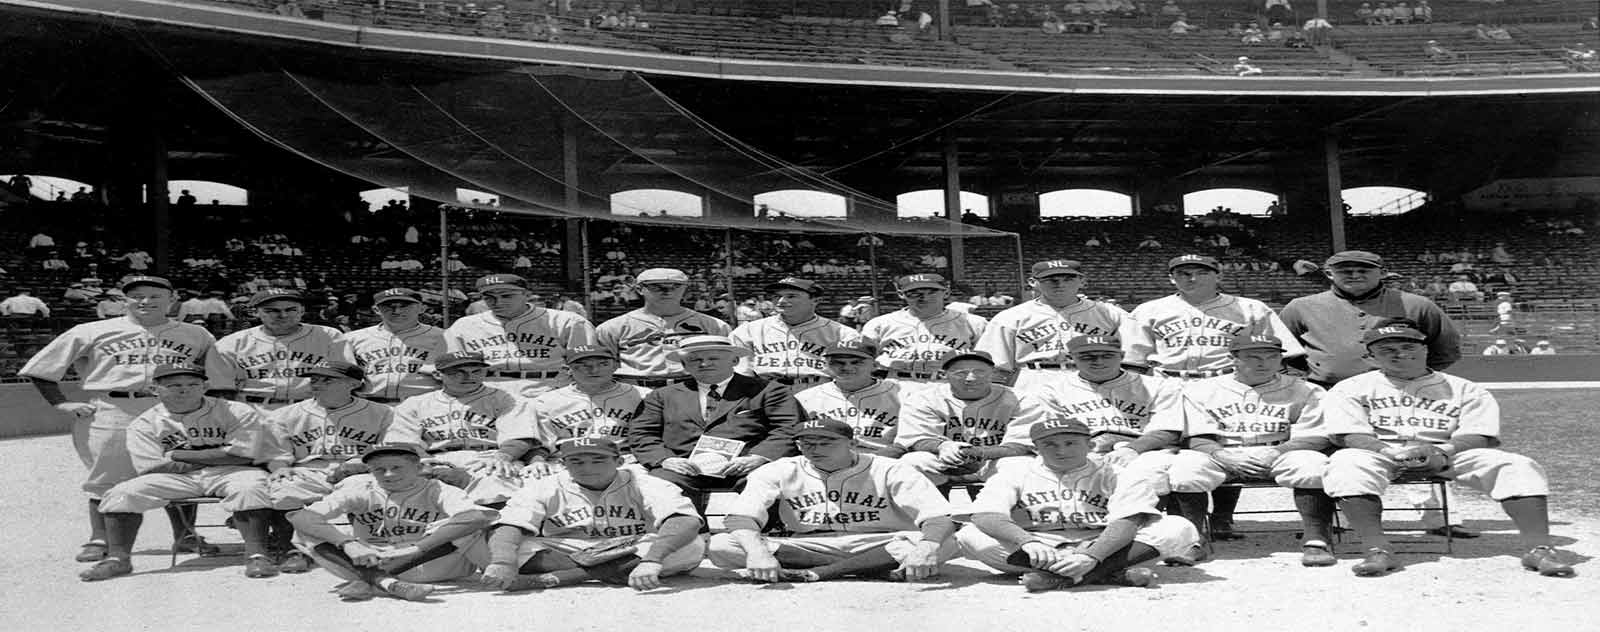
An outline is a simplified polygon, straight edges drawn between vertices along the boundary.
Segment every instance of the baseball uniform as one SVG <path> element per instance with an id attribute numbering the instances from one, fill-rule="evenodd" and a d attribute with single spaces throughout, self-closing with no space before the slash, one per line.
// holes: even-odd
<path id="1" fill-rule="evenodd" d="M 882 380 L 855 392 L 845 393 L 833 382 L 818 385 L 794 394 L 809 420 L 831 419 L 843 422 L 854 429 L 859 451 L 866 453 L 879 453 L 894 445 L 901 405 L 899 383 Z"/>
<path id="2" fill-rule="evenodd" d="M 922 538 L 921 525 L 930 518 L 950 516 L 951 506 L 926 477 L 903 461 L 860 453 L 854 465 L 835 472 L 822 472 L 801 456 L 786 457 L 761 466 L 749 475 L 746 486 L 728 510 L 729 516 L 740 516 L 762 523 L 768 518 L 768 507 L 775 504 L 784 527 L 796 534 L 792 537 L 762 537 L 762 542 L 774 552 L 785 545 L 840 559 L 883 546 L 894 559 L 902 562 Z M 708 559 L 721 569 L 745 568 L 746 552 L 732 533 L 713 534 L 708 547 Z M 942 562 L 955 556 L 959 550 L 952 539 L 941 541 L 937 559 Z"/>
<path id="3" fill-rule="evenodd" d="M 871 319 L 861 330 L 861 337 L 879 349 L 877 364 L 887 370 L 887 378 L 902 383 L 902 392 L 908 396 L 912 391 L 940 385 L 941 361 L 953 351 L 973 349 L 984 332 L 987 322 L 983 317 L 948 309 L 926 320 L 916 317 L 906 308 Z"/>
<path id="4" fill-rule="evenodd" d="M 657 316 L 642 309 L 637 309 L 603 322 L 596 330 L 596 343 L 617 353 L 621 363 L 616 374 L 619 379 L 625 379 L 650 388 L 666 385 L 669 381 L 686 375 L 681 363 L 669 359 L 668 355 L 676 346 L 678 340 L 685 337 L 703 335 L 727 336 L 731 330 L 724 321 L 693 310 L 686 310 L 668 317 Z"/>
<path id="5" fill-rule="evenodd" d="M 1095 539 L 1112 520 L 1142 515 L 1150 517 L 1135 533 L 1134 540 L 1159 550 L 1163 555 L 1179 555 L 1200 542 L 1197 527 L 1180 516 L 1165 516 L 1157 507 L 1158 496 L 1147 480 L 1123 476 L 1117 467 L 1092 460 L 1072 471 L 1060 472 L 1048 468 L 1040 457 L 1016 457 L 1004 459 L 996 474 L 987 481 L 970 508 L 973 514 L 992 513 L 1006 515 L 1038 540 L 1049 546 L 1074 545 Z M 1008 564 L 1005 559 L 1022 543 L 1002 543 L 970 523 L 959 531 L 956 537 L 967 557 L 1003 572 L 1017 574 L 1033 570 Z"/>
<path id="6" fill-rule="evenodd" d="M 564 372 L 563 348 L 595 344 L 595 329 L 587 320 L 573 313 L 530 305 L 522 315 L 509 319 L 501 319 L 492 312 L 484 312 L 459 319 L 444 332 L 446 347 L 449 352 L 466 351 L 481 353 L 489 364 L 488 380 L 502 389 L 526 397 L 534 397 L 544 392 L 570 383 L 570 376 Z"/>
<path id="7" fill-rule="evenodd" d="M 209 389 L 225 391 L 238 391 L 238 400 L 260 405 L 266 410 L 273 410 L 310 397 L 309 379 L 303 373 L 322 361 L 348 359 L 347 343 L 339 330 L 321 325 L 301 324 L 297 330 L 284 336 L 275 336 L 258 326 L 230 334 L 219 340 L 213 352 L 207 356 L 205 365 Z"/>
<path id="8" fill-rule="evenodd" d="M 351 362 L 362 368 L 366 376 L 366 385 L 358 392 L 360 397 L 386 404 L 396 404 L 409 397 L 437 390 L 440 386 L 431 374 L 433 362 L 446 350 L 444 330 L 430 325 L 419 323 L 407 330 L 396 332 L 381 324 L 351 332 L 345 336 Z"/>
<path id="9" fill-rule="evenodd" d="M 531 534 L 520 542 L 516 564 L 520 567 L 541 551 L 550 550 L 569 555 L 592 545 L 598 540 L 615 537 L 637 537 L 640 551 L 648 550 L 664 520 L 674 516 L 700 517 L 694 506 L 675 484 L 629 469 L 620 469 L 610 486 L 602 490 L 592 490 L 577 484 L 564 472 L 528 483 L 511 497 L 496 524 L 516 526 Z M 696 536 L 685 546 L 667 555 L 662 561 L 662 575 L 686 573 L 698 566 L 705 555 L 705 541 Z"/>
<path id="10" fill-rule="evenodd" d="M 741 360 L 738 372 L 801 387 L 830 380 L 823 351 L 841 342 L 860 338 L 860 333 L 835 321 L 818 316 L 797 325 L 788 325 L 777 315 L 738 325 L 729 336 L 733 343 L 751 350 L 751 355 Z"/>
<path id="11" fill-rule="evenodd" d="M 268 482 L 266 491 L 274 509 L 287 510 L 300 508 L 321 498 L 333 490 L 333 486 L 327 483 L 327 475 L 345 462 L 359 462 L 361 455 L 370 447 L 379 444 L 392 423 L 395 414 L 389 406 L 357 398 L 347 405 L 329 410 L 312 398 L 268 413 L 262 436 L 266 445 L 263 455 L 271 472 L 286 466 L 305 470 L 304 474 L 279 482 Z"/>
<path id="12" fill-rule="evenodd" d="M 1080 335 L 1116 335 L 1130 316 L 1117 306 L 1086 299 L 1057 309 L 1036 298 L 1009 308 L 996 315 L 986 326 L 975 348 L 992 354 L 997 369 L 1018 374 L 1012 385 L 1020 391 L 1032 393 L 1060 377 L 1056 370 L 1073 367 L 1073 360 L 1067 352 L 1066 341 Z"/>
<path id="13" fill-rule="evenodd" d="M 430 459 L 469 469 L 504 442 L 521 439 L 537 440 L 536 417 L 527 400 L 503 390 L 486 385 L 457 398 L 441 390 L 409 398 L 396 406 L 394 420 L 383 440 L 387 443 L 411 443 L 423 446 L 430 454 Z M 466 491 L 472 500 L 481 504 L 504 502 L 522 484 L 519 477 L 476 475 Z"/>
<path id="14" fill-rule="evenodd" d="M 413 489 L 397 492 L 386 491 L 371 476 L 361 475 L 350 479 L 325 497 L 299 511 L 325 522 L 348 516 L 349 526 L 340 528 L 363 543 L 381 551 L 400 548 L 416 542 L 455 520 L 495 513 L 470 501 L 466 492 L 435 480 L 423 479 Z M 436 582 L 469 576 L 488 564 L 488 553 L 483 533 L 479 532 L 453 542 L 456 550 L 397 575 L 400 580 L 414 582 Z M 314 548 L 323 542 L 297 534 L 295 545 L 327 568 L 333 568 Z"/>
<path id="15" fill-rule="evenodd" d="M 114 485 L 137 474 L 127 452 L 126 429 L 131 421 L 157 403 L 149 389 L 151 372 L 161 364 L 189 365 L 198 364 L 212 348 L 216 340 L 204 327 L 171 321 L 146 328 L 131 317 L 118 317 L 76 325 L 49 342 L 18 371 L 19 376 L 59 382 L 73 366 L 82 379 L 81 385 L 95 411 L 91 421 L 77 420 L 72 427 L 74 446 L 89 473 L 82 487 L 91 498 L 99 498 Z"/>
<path id="16" fill-rule="evenodd" d="M 614 381 L 607 389 L 592 394 L 583 392 L 575 385 L 569 385 L 547 392 L 532 400 L 531 409 L 537 415 L 536 430 L 539 442 L 546 446 L 553 446 L 562 439 L 587 436 L 601 436 L 615 442 L 631 463 L 633 457 L 627 447 L 627 424 L 635 416 L 646 392 L 644 388 Z"/>
<path id="17" fill-rule="evenodd" d="M 1177 405 L 1181 388 L 1179 381 L 1125 371 L 1117 377 L 1102 383 L 1092 383 L 1076 374 L 1069 375 L 1057 380 L 1036 395 L 1053 416 L 1068 417 L 1082 421 L 1091 429 L 1096 453 L 1110 452 L 1117 444 L 1139 438 L 1154 411 Z"/>
<path id="18" fill-rule="evenodd" d="M 267 473 L 259 467 L 235 465 L 211 466 L 172 461 L 167 455 L 175 449 L 198 450 L 224 448 L 228 455 L 261 460 L 259 437 L 262 421 L 260 413 L 247 404 L 206 397 L 198 410 L 175 415 L 159 404 L 139 415 L 127 426 L 127 450 L 139 475 L 116 485 L 106 492 L 100 506 L 101 513 L 139 513 L 166 506 L 170 500 L 198 496 L 221 497 L 220 506 L 229 513 L 268 508 L 263 486 Z"/>
<path id="19" fill-rule="evenodd" d="M 991 385 L 991 392 L 981 399 L 969 401 L 957 398 L 949 387 L 925 388 L 905 396 L 902 401 L 899 431 L 894 440 L 896 444 L 910 451 L 900 458 L 940 485 L 952 478 L 946 473 L 953 468 L 938 459 L 937 446 L 946 441 L 964 442 L 980 449 L 1004 445 L 1021 447 L 1031 450 L 1032 442 L 1028 436 L 1029 427 L 1047 416 L 1047 409 L 1037 398 L 1000 385 Z M 988 460 L 975 473 L 959 476 L 964 480 L 981 480 L 992 474 L 997 460 Z"/>
<path id="20" fill-rule="evenodd" d="M 1304 355 L 1305 351 L 1274 312 L 1262 301 L 1220 293 L 1215 297 L 1195 306 L 1176 294 L 1143 303 L 1135 308 L 1121 335 L 1127 351 L 1125 362 L 1134 365 L 1154 364 L 1168 375 L 1187 378 L 1208 377 L 1232 372 L 1234 362 L 1228 351 L 1230 343 L 1237 338 L 1270 333 L 1284 342 L 1286 358 Z"/>
<path id="21" fill-rule="evenodd" d="M 1293 299 L 1283 310 L 1282 319 L 1288 330 L 1307 348 L 1308 379 L 1326 386 L 1373 369 L 1364 360 L 1367 350 L 1362 341 L 1363 335 L 1382 321 L 1397 318 L 1404 318 L 1416 323 L 1428 337 L 1428 367 L 1437 371 L 1447 368 L 1460 359 L 1460 335 L 1454 323 L 1439 306 L 1424 297 L 1394 289 L 1384 288 L 1364 297 L 1353 299 L 1347 298 L 1331 290 L 1314 295 Z"/>

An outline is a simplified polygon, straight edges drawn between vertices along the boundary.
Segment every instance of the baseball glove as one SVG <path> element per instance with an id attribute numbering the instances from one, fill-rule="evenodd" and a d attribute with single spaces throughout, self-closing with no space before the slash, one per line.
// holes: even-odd
<path id="1" fill-rule="evenodd" d="M 1393 458 L 1401 469 L 1410 472 L 1432 474 L 1441 472 L 1449 466 L 1449 458 L 1438 448 L 1430 444 L 1408 445 L 1396 452 Z"/>
<path id="2" fill-rule="evenodd" d="M 639 536 L 620 536 L 602 540 L 584 549 L 575 552 L 570 556 L 574 563 L 582 567 L 591 567 L 637 553 Z"/>

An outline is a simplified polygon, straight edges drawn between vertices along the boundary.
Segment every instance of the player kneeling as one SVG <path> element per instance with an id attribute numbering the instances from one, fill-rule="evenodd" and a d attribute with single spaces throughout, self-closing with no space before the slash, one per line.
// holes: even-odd
<path id="1" fill-rule="evenodd" d="M 1179 516 L 1163 516 L 1156 507 L 1157 497 L 1149 480 L 1120 476 L 1117 467 L 1089 459 L 1091 430 L 1078 420 L 1056 418 L 1033 425 L 1028 432 L 1038 457 L 1007 459 L 974 500 L 972 522 L 956 535 L 967 556 L 1003 572 L 1021 575 L 1020 582 L 1030 592 L 1089 584 L 1106 584 L 1148 587 L 1154 583 L 1154 572 L 1137 564 L 1183 553 L 1199 543 L 1199 532 L 1191 522 Z"/>
<path id="2" fill-rule="evenodd" d="M 557 457 L 564 471 L 528 483 L 510 499 L 490 538 L 491 562 L 481 578 L 484 584 L 510 591 L 547 588 L 593 580 L 647 590 L 661 587 L 661 576 L 685 573 L 699 566 L 706 548 L 697 531 L 702 522 L 693 505 L 675 484 L 623 467 L 619 446 L 608 438 L 591 436 L 567 439 L 557 443 Z"/>
<path id="3" fill-rule="evenodd" d="M 328 572 L 348 581 L 337 592 L 343 600 L 364 600 L 382 594 L 413 601 L 423 600 L 436 589 L 428 583 L 468 577 L 488 562 L 482 532 L 499 514 L 471 502 L 462 490 L 422 476 L 425 452 L 417 445 L 391 443 L 374 446 L 361 457 L 369 473 L 347 480 L 328 495 L 287 517 L 297 530 L 296 544 Z M 349 532 L 333 525 L 330 521 L 348 515 Z"/>
<path id="4" fill-rule="evenodd" d="M 902 581 L 924 579 L 938 574 L 940 565 L 959 551 L 950 536 L 955 530 L 948 503 L 922 473 L 903 461 L 858 453 L 853 428 L 840 420 L 825 419 L 803 422 L 794 432 L 801 456 L 783 458 L 755 469 L 724 521 L 729 532 L 716 534 L 710 540 L 708 558 L 720 568 L 732 569 L 751 580 L 763 582 L 811 582 L 854 576 Z M 792 537 L 769 537 L 759 534 L 770 506 L 776 503 L 784 526 L 796 534 Z"/>

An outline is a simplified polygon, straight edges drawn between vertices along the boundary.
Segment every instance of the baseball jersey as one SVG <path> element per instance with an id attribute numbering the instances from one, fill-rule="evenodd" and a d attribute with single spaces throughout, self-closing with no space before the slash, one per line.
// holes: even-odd
<path id="1" fill-rule="evenodd" d="M 761 466 L 748 475 L 745 487 L 728 509 L 728 513 L 765 522 L 769 505 L 776 503 L 781 521 L 790 530 L 798 534 L 836 532 L 859 533 L 881 533 L 917 530 L 927 519 L 951 515 L 951 506 L 926 476 L 902 461 L 859 453 L 856 463 L 837 472 L 821 472 L 802 456 L 785 457 Z"/>
<path id="2" fill-rule="evenodd" d="M 1145 430 L 1177 432 L 1182 437 L 1212 435 L 1224 447 L 1270 446 L 1283 443 L 1291 437 L 1310 433 L 1321 434 L 1323 389 L 1300 378 L 1277 375 L 1271 381 L 1252 387 L 1237 380 L 1233 374 L 1185 383 L 1178 405 L 1156 410 Z"/>
<path id="3" fill-rule="evenodd" d="M 877 364 L 891 371 L 938 374 L 943 357 L 952 351 L 973 349 L 983 333 L 988 322 L 982 317 L 948 309 L 926 320 L 916 317 L 906 308 L 871 319 L 862 327 L 861 337 L 879 348 Z"/>
<path id="4" fill-rule="evenodd" d="M 669 360 L 667 355 L 676 345 L 677 339 L 697 335 L 728 335 L 731 331 L 727 323 L 714 317 L 692 310 L 686 310 L 672 316 L 664 317 L 652 314 L 642 309 L 637 309 L 603 322 L 596 330 L 596 343 L 617 353 L 621 362 L 616 375 L 639 377 L 684 375 L 681 363 Z"/>
<path id="5" fill-rule="evenodd" d="M 640 387 L 614 381 L 606 390 L 592 394 L 583 392 L 575 385 L 568 385 L 542 394 L 532 400 L 531 409 L 536 416 L 536 430 L 538 439 L 543 446 L 554 446 L 558 440 L 587 436 L 601 436 L 613 440 L 623 452 L 627 452 L 627 425 L 637 412 L 646 390 Z"/>
<path id="6" fill-rule="evenodd" d="M 1036 395 L 1053 415 L 1073 418 L 1085 423 L 1096 436 L 1109 433 L 1135 439 L 1141 435 L 1155 411 L 1178 407 L 1182 382 L 1154 376 L 1142 375 L 1125 370 L 1120 376 L 1098 384 L 1089 381 L 1076 374 L 1064 376 Z"/>
<path id="7" fill-rule="evenodd" d="M 611 485 L 602 490 L 592 490 L 579 485 L 564 471 L 552 476 L 526 482 L 508 501 L 496 524 L 516 526 L 542 537 L 597 538 L 643 535 L 657 531 L 664 520 L 675 515 L 700 517 L 692 503 L 677 486 L 662 479 L 626 469 L 619 469 Z"/>
<path id="8" fill-rule="evenodd" d="M 1335 382 L 1373 369 L 1364 360 L 1367 348 L 1361 341 L 1366 331 L 1380 321 L 1393 318 L 1405 318 L 1415 322 L 1428 337 L 1428 367 L 1436 371 L 1445 369 L 1461 358 L 1460 335 L 1454 323 L 1439 306 L 1424 297 L 1394 289 L 1385 289 L 1358 300 L 1349 300 L 1330 290 L 1315 295 L 1293 299 L 1283 310 L 1282 320 L 1306 348 L 1310 379 L 1323 382 Z"/>
<path id="9" fill-rule="evenodd" d="M 150 384 L 150 376 L 156 366 L 167 364 L 199 364 L 217 342 L 205 328 L 192 324 L 169 321 L 147 328 L 130 317 L 118 317 L 76 325 L 54 339 L 31 358 L 17 373 L 21 376 L 59 382 L 75 364 L 85 391 L 140 391 Z"/>
<path id="10" fill-rule="evenodd" d="M 303 373 L 324 360 L 349 358 L 345 340 L 337 329 L 320 325 L 302 324 L 298 330 L 285 336 L 272 336 L 261 325 L 230 334 L 217 342 L 213 352 L 206 357 L 206 371 L 210 389 L 238 391 L 242 395 L 271 398 L 276 400 L 297 401 L 310 397 L 309 380 Z"/>
<path id="11" fill-rule="evenodd" d="M 1126 491 L 1118 488 L 1119 468 L 1091 460 L 1075 470 L 1060 472 L 1048 468 L 1039 456 L 1008 462 L 986 481 L 970 509 L 972 513 L 996 513 L 1008 516 L 1027 531 L 1063 531 L 1075 536 L 1091 537 L 1113 520 L 1145 514 L 1159 515 L 1155 496 L 1147 485 L 1128 485 Z"/>
<path id="12" fill-rule="evenodd" d="M 394 419 L 384 439 L 385 443 L 416 443 L 433 453 L 460 450 L 493 450 L 506 441 L 517 439 L 536 439 L 535 416 L 527 400 L 491 386 L 483 385 L 477 390 L 458 397 L 441 390 L 409 398 L 394 407 Z"/>
<path id="13" fill-rule="evenodd" d="M 557 372 L 565 367 L 564 350 L 571 347 L 595 344 L 595 329 L 587 320 L 573 313 L 530 305 L 526 313 L 510 319 L 502 319 L 487 311 L 458 319 L 444 333 L 446 349 L 451 352 L 468 351 L 482 353 L 491 371 L 534 372 Z"/>
<path id="14" fill-rule="evenodd" d="M 1286 358 L 1305 354 L 1305 350 L 1275 313 L 1261 301 L 1223 293 L 1199 305 L 1192 305 L 1177 294 L 1143 303 L 1134 309 L 1121 335 L 1127 353 L 1125 361 L 1135 365 L 1155 363 L 1164 368 L 1176 370 L 1211 371 L 1232 367 L 1234 362 L 1228 350 L 1229 344 L 1241 337 L 1270 334 L 1283 341 Z"/>
<path id="15" fill-rule="evenodd" d="M 444 331 L 437 327 L 420 323 L 404 331 L 393 332 L 381 324 L 351 332 L 345 336 L 350 361 L 362 368 L 366 375 L 366 384 L 360 392 L 366 396 L 393 399 L 401 399 L 439 389 L 437 381 L 423 370 L 430 371 L 435 360 L 445 352 Z"/>
<path id="16" fill-rule="evenodd" d="M 930 439 L 964 442 L 976 447 L 990 447 L 1004 444 L 1033 445 L 1028 435 L 1031 425 L 1044 419 L 1046 407 L 1030 394 L 1020 394 L 1005 386 L 991 384 L 991 392 L 983 398 L 969 401 L 955 397 L 948 386 L 918 390 L 905 397 L 901 405 L 899 430 L 894 440 L 898 445 L 910 449 L 919 441 Z"/>
<path id="17" fill-rule="evenodd" d="M 1430 443 L 1447 443 L 1451 438 L 1462 435 L 1479 435 L 1497 438 L 1500 434 L 1500 414 L 1497 401 L 1489 391 L 1477 383 L 1449 374 L 1436 372 L 1411 380 L 1392 379 L 1378 370 L 1342 380 L 1329 390 L 1324 399 L 1324 418 L 1328 435 L 1357 434 L 1373 434 L 1387 443 L 1402 444 L 1415 439 Z"/>
<path id="18" fill-rule="evenodd" d="M 471 502 L 464 491 L 432 479 L 421 479 L 416 486 L 408 490 L 393 492 L 384 489 L 371 477 L 361 477 L 336 487 L 332 493 L 300 510 L 329 523 L 341 516 L 348 516 L 353 536 L 368 545 L 387 548 L 406 545 L 420 540 L 429 532 L 443 525 L 453 516 L 471 512 L 485 512 L 484 508 Z"/>
<path id="19" fill-rule="evenodd" d="M 846 423 L 854 428 L 861 452 L 877 452 L 894 443 L 901 404 L 899 384 L 893 381 L 881 380 L 869 386 L 851 393 L 844 393 L 835 382 L 820 384 L 796 393 L 795 397 L 810 420 L 832 419 Z"/>
<path id="20" fill-rule="evenodd" d="M 337 463 L 357 458 L 371 446 L 380 442 L 394 419 L 393 408 L 357 398 L 349 404 L 330 410 L 312 398 L 268 413 L 262 436 L 265 442 L 264 456 L 267 463 L 285 466 Z"/>
<path id="21" fill-rule="evenodd" d="M 822 355 L 824 350 L 841 342 L 860 338 L 860 333 L 835 321 L 818 316 L 798 325 L 788 325 L 778 315 L 741 324 L 732 331 L 730 338 L 734 344 L 751 350 L 752 355 L 740 361 L 739 372 L 764 378 L 827 377 L 827 361 Z"/>
<path id="22" fill-rule="evenodd" d="M 999 313 L 989 322 L 976 346 L 976 350 L 989 352 L 1000 370 L 1014 370 L 1023 364 L 1036 362 L 1072 365 L 1073 361 L 1067 353 L 1066 341 L 1081 335 L 1112 335 L 1117 333 L 1129 317 L 1128 313 L 1117 306 L 1085 299 L 1059 309 L 1046 304 L 1039 298 L 1009 308 Z"/>
<path id="23" fill-rule="evenodd" d="M 158 404 L 136 417 L 127 427 L 127 445 L 135 470 L 141 473 L 183 473 L 204 469 L 205 465 L 172 461 L 167 455 L 176 448 L 197 450 L 223 448 L 230 455 L 251 458 L 258 457 L 258 435 L 262 422 L 261 415 L 250 405 L 207 396 L 198 410 L 180 414 L 170 413 L 164 404 Z"/>

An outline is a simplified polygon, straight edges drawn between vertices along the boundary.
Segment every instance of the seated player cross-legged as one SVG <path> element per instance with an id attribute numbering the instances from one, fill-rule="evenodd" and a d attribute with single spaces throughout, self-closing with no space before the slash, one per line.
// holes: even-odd
<path id="1" fill-rule="evenodd" d="M 365 600 L 381 594 L 414 601 L 423 600 L 436 589 L 428 583 L 468 577 L 488 563 L 483 531 L 497 516 L 496 512 L 472 503 L 462 490 L 422 476 L 424 452 L 418 445 L 386 443 L 374 446 L 361 457 L 371 474 L 352 477 L 324 498 L 288 515 L 298 532 L 296 544 L 324 569 L 347 582 L 337 592 L 345 600 Z M 340 516 L 349 516 L 348 531 L 331 523 Z"/>
<path id="2" fill-rule="evenodd" d="M 1369 330 L 1363 339 L 1378 370 L 1345 379 L 1330 389 L 1325 400 L 1325 421 L 1330 439 L 1342 448 L 1330 457 L 1323 483 L 1367 548 L 1366 558 L 1352 569 L 1357 576 L 1380 576 L 1403 567 L 1390 551 L 1381 521 L 1382 495 L 1393 479 L 1404 473 L 1452 475 L 1458 484 L 1484 492 L 1503 506 L 1528 550 L 1521 558 L 1522 567 L 1545 576 L 1570 577 L 1576 571 L 1551 544 L 1547 500 L 1550 485 L 1542 466 L 1528 457 L 1500 450 L 1500 410 L 1494 397 L 1479 384 L 1428 368 L 1427 336 L 1410 321 L 1396 319 Z"/>
<path id="3" fill-rule="evenodd" d="M 554 475 L 529 482 L 511 498 L 490 537 L 491 562 L 481 578 L 484 584 L 509 591 L 547 588 L 593 580 L 647 590 L 661 587 L 661 577 L 689 572 L 701 563 L 706 546 L 697 533 L 702 522 L 693 505 L 675 484 L 622 466 L 623 460 L 617 444 L 607 437 L 589 436 L 565 439 L 557 443 L 557 457 L 563 469 Z"/>
<path id="4" fill-rule="evenodd" d="M 1056 417 L 1033 425 L 1028 432 L 1038 456 L 1006 459 L 973 502 L 971 523 L 956 534 L 967 556 L 1002 572 L 1021 575 L 1020 582 L 1030 593 L 1093 583 L 1147 587 L 1154 583 L 1155 572 L 1135 565 L 1188 551 L 1200 541 L 1194 524 L 1179 516 L 1165 516 L 1156 508 L 1157 496 L 1148 479 L 1133 478 L 1113 465 L 1090 459 L 1092 431 L 1079 420 Z"/>
<path id="5" fill-rule="evenodd" d="M 805 421 L 796 427 L 795 439 L 802 456 L 783 457 L 752 472 L 724 522 L 729 531 L 711 536 L 708 557 L 715 565 L 759 582 L 815 582 L 851 576 L 913 582 L 937 575 L 941 564 L 959 552 L 951 536 L 955 529 L 948 502 L 925 476 L 903 461 L 858 452 L 852 426 L 835 419 Z M 783 524 L 794 537 L 768 537 L 759 533 L 774 503 Z"/>

